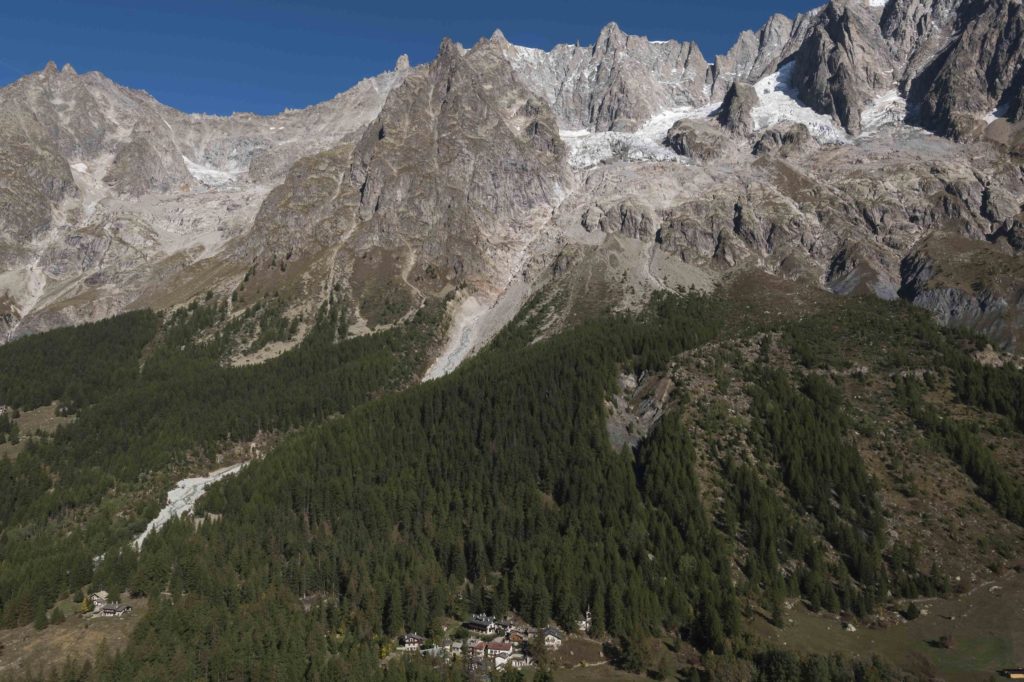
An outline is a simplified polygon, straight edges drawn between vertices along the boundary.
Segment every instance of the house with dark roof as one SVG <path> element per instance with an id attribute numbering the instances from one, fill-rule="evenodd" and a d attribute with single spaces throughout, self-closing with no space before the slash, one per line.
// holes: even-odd
<path id="1" fill-rule="evenodd" d="M 99 612 L 101 616 L 108 617 L 119 617 L 131 612 L 133 608 L 129 605 L 125 605 L 114 603 L 109 604 L 106 604 L 101 607 Z"/>
<path id="2" fill-rule="evenodd" d="M 494 618 L 484 614 L 472 614 L 471 618 L 463 624 L 467 629 L 483 633 L 489 635 L 496 634 L 500 629 Z"/>
<path id="3" fill-rule="evenodd" d="M 547 627 L 542 630 L 543 641 L 546 648 L 556 650 L 561 647 L 565 636 L 557 628 Z"/>
<path id="4" fill-rule="evenodd" d="M 414 632 L 405 634 L 401 639 L 400 644 L 401 649 L 407 651 L 418 651 L 426 642 L 426 638 Z"/>

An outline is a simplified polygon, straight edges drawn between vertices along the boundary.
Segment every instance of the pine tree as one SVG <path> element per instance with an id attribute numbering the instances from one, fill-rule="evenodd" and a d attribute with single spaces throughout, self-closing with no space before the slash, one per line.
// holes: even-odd
<path id="1" fill-rule="evenodd" d="M 36 630 L 43 630 L 48 626 L 49 622 L 47 616 L 46 602 L 39 600 L 36 605 L 33 625 Z"/>

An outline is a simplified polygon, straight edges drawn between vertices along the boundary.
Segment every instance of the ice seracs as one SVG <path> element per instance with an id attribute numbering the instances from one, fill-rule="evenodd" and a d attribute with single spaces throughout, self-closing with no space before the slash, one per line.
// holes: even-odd
<path id="1" fill-rule="evenodd" d="M 663 144 L 669 130 L 676 121 L 686 118 L 697 119 L 707 118 L 721 103 L 714 103 L 699 107 L 689 106 L 669 109 L 653 116 L 634 133 L 616 132 L 592 132 L 588 130 L 560 130 L 559 135 L 568 148 L 570 165 L 576 169 L 590 168 L 608 160 L 633 161 L 668 161 L 685 162 L 685 158 L 681 157 Z"/>
<path id="2" fill-rule="evenodd" d="M 830 117 L 816 112 L 799 101 L 790 81 L 793 63 L 789 62 L 773 73 L 758 81 L 754 86 L 760 102 L 753 110 L 755 130 L 765 129 L 777 123 L 786 122 L 803 123 L 818 142 L 829 144 L 840 144 L 848 142 L 848 137 L 845 131 Z"/>
<path id="3" fill-rule="evenodd" d="M 862 137 L 885 127 L 902 124 L 906 117 L 907 111 L 907 104 L 905 98 L 900 95 L 899 91 L 894 88 L 879 95 L 861 114 Z"/>

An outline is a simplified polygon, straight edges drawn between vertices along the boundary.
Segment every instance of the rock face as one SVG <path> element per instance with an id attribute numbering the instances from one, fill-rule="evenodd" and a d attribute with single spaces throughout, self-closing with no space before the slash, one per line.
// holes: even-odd
<path id="1" fill-rule="evenodd" d="M 666 109 L 706 104 L 708 99 L 705 89 L 709 66 L 695 43 L 670 40 L 653 43 L 642 37 L 626 35 L 616 24 L 610 23 L 601 32 L 595 44 L 590 47 L 559 45 L 549 52 L 516 47 L 510 56 L 515 73 L 528 89 L 540 95 L 552 106 L 560 126 L 569 129 L 585 128 L 596 131 L 633 131 L 654 115 Z"/>
<path id="2" fill-rule="evenodd" d="M 799 37 L 805 33 L 808 22 L 806 15 L 801 15 L 795 22 L 784 15 L 774 14 L 758 32 L 744 31 L 731 49 L 724 55 L 716 56 L 714 65 L 710 69 L 709 78 L 712 82 L 711 99 L 714 101 L 723 98 L 731 84 L 736 81 L 754 82 L 776 70 L 783 59 L 791 54 Z"/>
<path id="3" fill-rule="evenodd" d="M 559 45 L 548 51 L 511 45 L 499 31 L 467 50 L 447 40 L 431 63 L 415 67 L 399 56 L 392 71 L 370 78 L 325 103 L 272 117 L 185 115 L 103 77 L 50 66 L 0 90 L 0 339 L 144 306 L 170 308 L 209 290 L 226 298 L 247 283 L 240 307 L 268 294 L 311 313 L 326 296 L 345 297 L 360 332 L 401 320 L 426 298 L 453 295 L 453 323 L 470 342 L 451 341 L 453 365 L 479 344 L 551 277 L 578 297 L 606 297 L 605 306 L 635 306 L 654 289 L 709 283 L 745 267 L 815 283 L 831 292 L 906 298 L 933 311 L 943 321 L 980 328 L 1007 348 L 1022 345 L 1018 259 L 1024 247 L 1024 184 L 1013 149 L 1021 142 L 1023 14 L 1018 0 L 835 0 L 791 20 L 777 14 L 709 65 L 693 42 L 649 41 L 608 24 L 592 46 Z"/>
<path id="4" fill-rule="evenodd" d="M 860 0 L 831 0 L 821 11 L 807 37 L 793 58 L 792 82 L 804 102 L 819 112 L 832 116 L 851 133 L 856 134 L 861 131 L 861 115 L 874 94 L 892 84 L 891 65 L 882 37 L 876 14 L 870 6 Z"/>
<path id="5" fill-rule="evenodd" d="M 718 120 L 721 125 L 732 132 L 742 135 L 748 135 L 754 129 L 753 112 L 759 101 L 757 94 L 751 85 L 737 81 L 730 86 L 718 114 Z"/>
<path id="6" fill-rule="evenodd" d="M 320 184 L 306 176 L 289 183 L 261 209 L 248 245 L 253 257 L 265 252 L 315 253 L 328 246 L 336 246 L 343 269 L 353 271 L 356 298 L 366 298 L 369 288 L 397 287 L 417 296 L 469 281 L 484 289 L 511 276 L 503 252 L 533 238 L 532 229 L 538 217 L 548 214 L 570 180 L 565 155 L 549 105 L 527 91 L 514 76 L 506 54 L 510 46 L 499 34 L 466 52 L 446 38 L 436 59 L 393 90 L 378 117 L 369 125 L 349 155 L 322 155 L 316 174 L 333 178 L 320 192 L 308 193 Z M 401 259 L 403 268 L 362 268 L 365 261 L 377 257 Z"/>
<path id="7" fill-rule="evenodd" d="M 956 139 L 976 137 L 980 132 L 982 117 L 997 108 L 1012 121 L 1018 121 L 1024 113 L 1021 87 L 1024 82 L 1024 7 L 1012 0 L 994 0 L 990 2 L 964 3 L 959 9 L 954 27 L 958 37 L 910 82 L 911 100 L 919 105 L 918 120 L 925 127 Z"/>
<path id="8" fill-rule="evenodd" d="M 816 142 L 811 136 L 805 124 L 797 123 L 785 123 L 768 128 L 754 145 L 752 151 L 755 156 L 772 155 L 776 154 L 782 157 L 787 157 L 808 149 L 812 149 L 818 146 Z"/>
<path id="9" fill-rule="evenodd" d="M 675 123 L 668 133 L 666 140 L 666 144 L 679 154 L 686 156 L 698 161 L 706 162 L 723 156 L 728 149 L 730 142 L 728 136 L 719 128 L 710 122 L 684 119 Z"/>
<path id="10" fill-rule="evenodd" d="M 0 295 L 6 319 L 0 343 L 14 335 L 109 315 L 131 304 L 165 306 L 195 295 L 194 271 L 205 268 L 232 270 L 226 263 L 225 244 L 250 228 L 260 202 L 297 159 L 334 145 L 360 131 L 378 113 L 388 91 L 411 71 L 391 72 L 363 82 L 333 100 L 308 109 L 266 118 L 243 114 L 227 117 L 188 115 L 162 105 L 145 93 L 120 87 L 98 73 L 78 74 L 69 66 L 59 70 L 51 63 L 41 72 L 26 76 L 0 91 Z"/>

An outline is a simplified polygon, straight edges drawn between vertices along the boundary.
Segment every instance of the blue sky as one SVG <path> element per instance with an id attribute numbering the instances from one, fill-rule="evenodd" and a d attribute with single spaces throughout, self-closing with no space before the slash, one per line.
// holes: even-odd
<path id="1" fill-rule="evenodd" d="M 123 85 L 145 89 L 162 102 L 186 111 L 225 114 L 235 111 L 275 113 L 287 107 L 303 107 L 329 98 L 363 78 L 391 68 L 399 53 L 408 53 L 413 64 L 429 61 L 446 35 L 468 46 L 500 27 L 511 42 L 546 49 L 560 42 L 592 43 L 603 24 L 615 20 L 625 31 L 658 39 L 696 40 L 709 60 L 730 46 L 741 29 L 761 26 L 774 10 L 791 16 L 822 3 L 811 0 L 741 0 L 714 2 L 695 0 L 507 0 L 503 2 L 439 2 L 399 0 L 364 0 L 354 3 L 302 0 L 287 3 L 269 0 L 129 0 L 7 0 L 0 21 L 0 85 L 42 68 L 48 60 L 71 64 L 80 72 L 99 70 Z"/>

